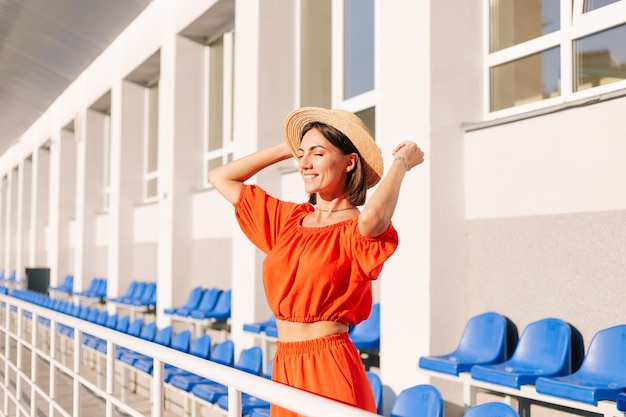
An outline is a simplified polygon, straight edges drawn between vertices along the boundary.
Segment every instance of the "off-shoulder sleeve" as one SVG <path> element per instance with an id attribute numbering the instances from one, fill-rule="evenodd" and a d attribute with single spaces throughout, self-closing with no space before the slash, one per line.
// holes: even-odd
<path id="1" fill-rule="evenodd" d="M 236 217 L 241 229 L 253 244 L 266 254 L 274 245 L 278 234 L 281 223 L 281 215 L 283 202 L 269 195 L 261 188 L 255 185 L 244 185 L 238 200 L 234 205 Z"/>
<path id="2" fill-rule="evenodd" d="M 373 280 L 377 279 L 382 269 L 384 263 L 395 251 L 398 245 L 398 235 L 396 230 L 391 222 L 383 234 L 374 238 L 367 238 L 362 236 L 359 232 L 357 227 L 354 228 L 353 237 L 353 256 L 361 271 L 361 276 L 365 279 Z"/>

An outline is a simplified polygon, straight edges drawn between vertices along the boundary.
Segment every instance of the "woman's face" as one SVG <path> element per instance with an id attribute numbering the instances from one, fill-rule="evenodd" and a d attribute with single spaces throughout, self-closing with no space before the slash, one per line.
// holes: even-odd
<path id="1" fill-rule="evenodd" d="M 304 136 L 298 150 L 299 170 L 304 183 L 305 191 L 310 194 L 317 193 L 325 200 L 330 200 L 334 198 L 344 196 L 346 179 L 347 173 L 355 167 L 357 154 L 344 155 L 321 134 L 318 130 L 314 128 L 308 131 Z"/>

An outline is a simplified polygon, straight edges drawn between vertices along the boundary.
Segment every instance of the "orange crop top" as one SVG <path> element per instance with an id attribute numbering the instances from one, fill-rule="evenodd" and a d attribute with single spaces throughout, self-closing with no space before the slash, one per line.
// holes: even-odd
<path id="1" fill-rule="evenodd" d="M 305 323 L 320 321 L 335 321 L 355 325 L 367 318 L 371 310 L 372 300 L 371 281 L 379 276 L 384 262 L 392 255 L 398 244 L 397 232 L 391 224 L 383 234 L 375 238 L 362 237 L 358 229 L 358 217 L 332 225 L 316 228 L 302 227 L 302 218 L 316 209 L 309 204 L 299 204 L 282 201 L 270 196 L 260 187 L 253 185 L 244 185 L 238 201 L 234 204 L 236 216 L 242 230 L 251 241 L 267 255 L 264 261 L 262 275 L 267 300 L 270 308 L 277 319 Z"/>

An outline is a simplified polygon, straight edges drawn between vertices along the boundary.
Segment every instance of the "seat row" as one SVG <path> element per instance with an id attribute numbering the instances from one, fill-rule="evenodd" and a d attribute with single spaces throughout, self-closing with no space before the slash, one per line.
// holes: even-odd
<path id="1" fill-rule="evenodd" d="M 173 320 L 184 321 L 199 324 L 205 324 L 209 322 L 216 323 L 225 323 L 231 318 L 231 309 L 232 293 L 231 289 L 209 288 L 198 286 L 193 288 L 189 294 L 185 303 L 181 306 L 164 309 L 164 314 L 170 315 Z"/>
<path id="2" fill-rule="evenodd" d="M 443 417 L 444 403 L 441 395 L 437 388 L 429 384 L 420 384 L 401 391 L 394 401 L 390 415 L 390 417 Z M 518 413 L 510 406 L 502 402 L 492 401 L 467 408 L 462 417 L 519 417 Z"/>
<path id="3" fill-rule="evenodd" d="M 585 354 L 583 340 L 573 326 L 558 318 L 546 318 L 528 324 L 517 339 L 517 330 L 510 320 L 496 312 L 488 312 L 472 317 L 467 323 L 456 349 L 444 355 L 423 356 L 418 360 L 421 369 L 457 376 L 464 372 L 472 379 L 519 390 L 523 386 L 533 386 L 537 393 L 594 405 L 602 401 L 616 401 L 619 394 L 626 391 L 626 325 L 618 325 L 600 330 L 594 335 Z"/>
<path id="4" fill-rule="evenodd" d="M 7 285 L 23 284 L 24 280 L 18 280 L 17 278 L 17 274 L 16 270 L 12 270 L 10 274 L 8 276 L 6 275 L 4 270 L 0 271 L 0 284 Z"/>
<path id="5" fill-rule="evenodd" d="M 74 276 L 70 274 L 71 275 L 66 275 L 64 279 L 60 285 L 56 286 L 48 286 L 47 288 L 49 292 L 58 293 L 65 295 L 72 295 L 73 292 Z"/>
<path id="6" fill-rule="evenodd" d="M 238 361 L 234 360 L 235 356 L 234 343 L 229 339 L 213 345 L 210 334 L 204 334 L 192 340 L 191 330 L 183 330 L 175 334 L 171 325 L 158 329 L 155 321 L 144 324 L 143 317 L 131 320 L 129 315 L 120 316 L 116 313 L 109 315 L 107 311 L 94 307 L 76 304 L 66 300 L 50 298 L 43 294 L 27 290 L 14 290 L 11 295 L 22 300 L 63 313 L 136 337 L 227 366 L 257 375 L 262 375 L 263 363 L 261 350 L 258 346 L 241 351 Z M 166 363 L 164 367 L 164 382 L 172 388 L 191 394 L 205 401 L 216 404 L 219 397 L 227 393 L 228 387 L 193 373 Z M 147 375 L 153 375 L 153 358 L 122 346 L 115 346 L 115 359 L 125 367 Z M 107 354 L 107 340 L 88 334 L 83 334 L 83 345 L 100 354 Z M 58 331 L 64 338 L 74 339 L 74 328 L 59 324 Z M 247 399 L 247 404 L 257 407 L 269 407 L 269 403 L 251 397 Z M 49 320 L 40 316 L 40 323 L 49 326 Z M 271 377 L 271 368 L 267 369 L 265 377 Z"/>
<path id="7" fill-rule="evenodd" d="M 157 291 L 156 282 L 152 281 L 140 281 L 134 280 L 129 283 L 125 293 L 118 297 L 106 297 L 105 300 L 108 303 L 116 304 L 122 307 L 133 309 L 141 309 L 147 311 L 154 311 L 156 307 L 156 301 Z"/>
<path id="8" fill-rule="evenodd" d="M 85 290 L 81 291 L 75 291 L 71 294 L 76 297 L 94 301 L 103 302 L 107 295 L 107 279 L 100 277 L 93 277 L 88 286 Z"/>
<path id="9" fill-rule="evenodd" d="M 116 313 L 110 315 L 104 310 L 94 307 L 75 304 L 66 300 L 52 299 L 42 294 L 26 290 L 13 290 L 11 296 L 64 313 L 146 340 L 255 375 L 271 379 L 272 362 L 263 370 L 262 350 L 256 346 L 242 350 L 236 363 L 233 341 L 227 340 L 212 345 L 210 334 L 205 334 L 193 339 L 190 330 L 184 330 L 174 334 L 172 326 L 167 326 L 159 330 L 155 322 L 144 323 L 142 318 L 131 320 L 129 316 L 120 316 Z M 166 387 L 183 393 L 191 401 L 212 406 L 224 410 L 228 410 L 228 387 L 194 373 L 166 363 L 164 365 L 163 376 Z M 420 385 L 403 390 L 394 401 L 391 413 L 391 417 L 441 417 L 443 408 L 441 396 L 435 387 L 430 385 Z M 116 346 L 115 355 L 117 362 L 129 369 L 148 376 L 153 376 L 153 358 L 121 346 Z M 491 403 L 469 408 L 464 417 L 480 417 L 484 416 L 517 417 L 516 413 L 509 407 L 501 403 Z M 270 404 L 265 400 L 243 393 L 242 398 L 242 415 L 259 416 L 268 416 Z M 378 375 L 368 371 L 367 376 L 375 399 L 378 414 L 382 414 L 383 385 Z M 83 334 L 83 345 L 97 353 L 107 354 L 107 341 L 94 335 Z M 61 335 L 72 340 L 75 334 L 71 327 L 60 325 L 58 330 Z M 42 323 L 49 324 L 46 318 L 39 316 Z"/>

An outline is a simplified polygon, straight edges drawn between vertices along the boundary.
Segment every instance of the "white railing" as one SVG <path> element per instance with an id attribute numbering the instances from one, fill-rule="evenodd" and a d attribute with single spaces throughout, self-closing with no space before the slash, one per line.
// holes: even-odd
<path id="1" fill-rule="evenodd" d="M 81 387 L 87 388 L 103 399 L 106 405 L 106 417 L 112 417 L 116 409 L 132 416 L 144 416 L 140 412 L 127 405 L 123 399 L 116 395 L 116 388 L 125 388 L 116 376 L 115 346 L 120 345 L 154 358 L 154 369 L 151 381 L 150 397 L 152 417 L 163 417 L 165 408 L 163 371 L 165 362 L 228 386 L 228 417 L 241 417 L 241 393 L 245 392 L 301 414 L 312 417 L 326 417 L 330 415 L 339 415 L 345 417 L 374 417 L 378 415 L 354 407 L 262 378 L 172 349 L 50 309 L 0 293 L 0 332 L 5 336 L 0 338 L 0 359 L 3 365 L 4 381 L 0 381 L 0 394 L 4 398 L 2 415 L 7 416 L 11 406 L 15 411 L 14 416 L 34 416 L 41 400 L 47 402 L 48 415 L 60 415 L 64 417 L 80 417 Z M 107 346 L 104 388 L 84 377 L 82 371 L 85 364 L 82 341 L 83 332 L 107 340 Z M 57 399 L 56 383 L 59 372 L 70 377 L 73 382 L 73 403 L 70 411 L 63 408 Z M 72 366 L 66 366 L 59 356 L 61 336 L 57 332 L 59 324 L 74 328 L 74 336 L 71 342 L 73 358 Z M 34 382 L 40 380 L 36 363 L 42 359 L 50 366 L 49 388 L 43 389 Z M 30 350 L 30 373 L 23 372 L 24 354 Z M 50 320 L 49 327 L 39 323 L 42 317 Z M 29 390 L 30 398 L 23 398 L 22 393 Z"/>

